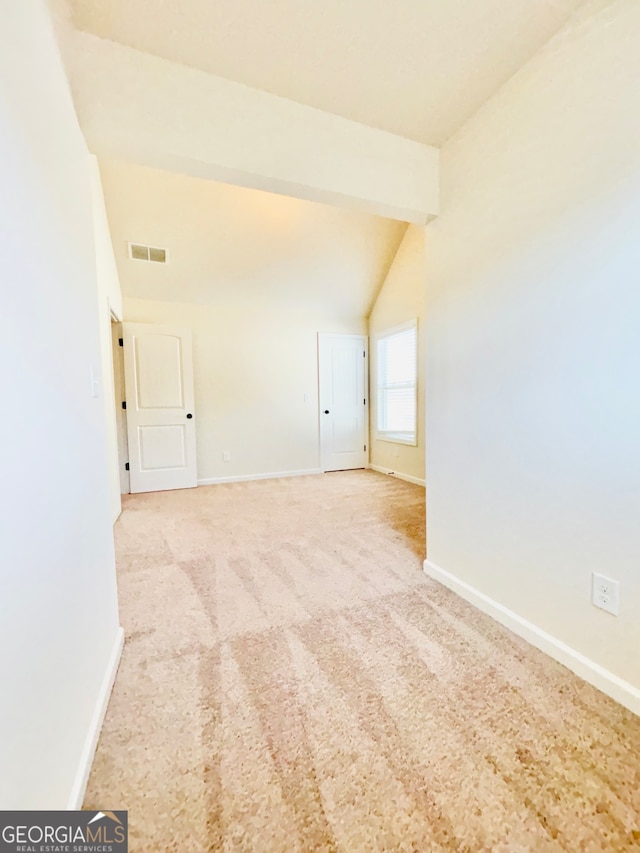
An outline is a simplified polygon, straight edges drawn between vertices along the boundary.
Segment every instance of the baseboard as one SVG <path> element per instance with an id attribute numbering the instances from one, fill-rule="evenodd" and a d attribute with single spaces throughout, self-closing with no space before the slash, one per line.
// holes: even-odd
<path id="1" fill-rule="evenodd" d="M 240 475 L 225 477 L 202 478 L 197 481 L 198 486 L 250 481 L 283 478 L 319 474 L 323 472 L 319 467 L 312 469 L 304 469 L 288 471 Z"/>
<path id="2" fill-rule="evenodd" d="M 577 675 L 634 713 L 640 716 L 640 690 L 548 633 L 447 571 L 428 560 L 424 560 L 424 572 L 515 633 L 569 669 Z"/>
<path id="3" fill-rule="evenodd" d="M 73 786 L 68 800 L 67 809 L 72 810 L 81 809 L 99 737 L 117 672 L 124 644 L 124 629 L 119 627 L 97 699 L 81 755 Z"/>
<path id="4" fill-rule="evenodd" d="M 425 479 L 421 479 L 411 475 L 392 469 L 370 463 L 368 466 L 370 469 L 380 473 L 392 476 L 419 486 L 425 487 Z"/>

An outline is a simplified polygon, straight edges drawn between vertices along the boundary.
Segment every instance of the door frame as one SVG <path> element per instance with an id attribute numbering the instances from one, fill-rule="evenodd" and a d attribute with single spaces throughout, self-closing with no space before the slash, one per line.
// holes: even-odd
<path id="1" fill-rule="evenodd" d="M 124 378 L 124 356 L 122 322 L 112 311 L 111 328 L 111 335 L 113 362 L 114 388 L 114 399 L 118 448 L 119 479 L 121 496 L 130 493 L 128 438 L 128 428 L 126 407 L 122 405 L 126 398 Z"/>

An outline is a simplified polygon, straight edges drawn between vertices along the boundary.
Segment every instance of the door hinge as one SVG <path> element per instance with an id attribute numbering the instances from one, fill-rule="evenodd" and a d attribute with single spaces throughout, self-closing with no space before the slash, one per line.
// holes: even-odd
<path id="1" fill-rule="evenodd" d="M 122 409 L 126 410 L 127 406 L 126 401 L 123 401 L 122 404 Z"/>
<path id="2" fill-rule="evenodd" d="M 366 399 L 367 398 L 363 399 L 363 405 L 366 405 Z"/>
<path id="3" fill-rule="evenodd" d="M 367 449 L 366 443 L 364 446 L 364 451 L 368 450 Z"/>
<path id="4" fill-rule="evenodd" d="M 363 351 L 363 357 L 366 358 L 366 351 Z"/>
<path id="5" fill-rule="evenodd" d="M 128 471 L 130 470 L 130 465 L 128 461 L 126 464 L 125 462 L 125 470 Z"/>
<path id="6" fill-rule="evenodd" d="M 122 347 L 123 347 L 123 338 L 119 338 L 119 346 Z"/>

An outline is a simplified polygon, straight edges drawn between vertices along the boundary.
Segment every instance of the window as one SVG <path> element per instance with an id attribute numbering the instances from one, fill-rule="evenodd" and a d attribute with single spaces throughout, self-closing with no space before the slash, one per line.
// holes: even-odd
<path id="1" fill-rule="evenodd" d="M 394 442 L 416 445 L 416 407 L 417 357 L 417 324 L 415 320 L 378 334 L 376 354 L 377 360 L 376 370 L 377 376 L 377 438 Z"/>

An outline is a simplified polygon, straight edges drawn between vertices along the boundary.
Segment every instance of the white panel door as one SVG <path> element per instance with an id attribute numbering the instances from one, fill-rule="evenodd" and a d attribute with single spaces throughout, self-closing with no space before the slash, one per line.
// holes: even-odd
<path id="1" fill-rule="evenodd" d="M 321 466 L 323 471 L 365 468 L 368 460 L 367 449 L 368 420 L 367 363 L 367 337 L 356 335 L 322 334 L 318 334 Z"/>
<path id="2" fill-rule="evenodd" d="M 183 328 L 132 323 L 123 323 L 123 332 L 127 425 L 130 473 L 130 488 L 133 493 L 196 487 L 197 481 L 191 331 Z"/>

